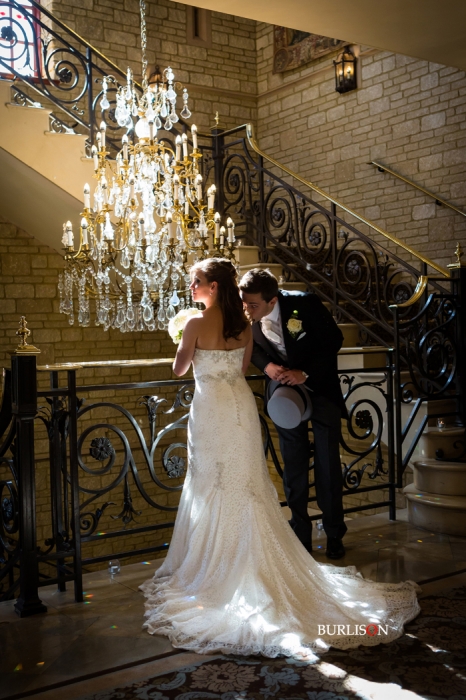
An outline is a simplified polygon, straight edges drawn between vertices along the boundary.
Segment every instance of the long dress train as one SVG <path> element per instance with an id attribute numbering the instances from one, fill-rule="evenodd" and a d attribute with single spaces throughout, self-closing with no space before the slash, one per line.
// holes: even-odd
<path id="1" fill-rule="evenodd" d="M 342 649 L 391 641 L 402 634 L 404 624 L 418 614 L 417 585 L 409 581 L 396 584 L 378 583 L 363 579 L 354 568 L 318 564 L 297 539 L 282 512 L 265 460 L 258 414 L 254 397 L 241 371 L 244 348 L 228 351 L 196 349 L 193 362 L 196 386 L 188 427 L 189 464 L 170 547 L 165 561 L 152 578 L 141 586 L 146 596 L 146 627 L 149 633 L 167 635 L 174 646 L 201 653 L 261 654 L 268 656 L 322 653 L 331 646 Z"/>

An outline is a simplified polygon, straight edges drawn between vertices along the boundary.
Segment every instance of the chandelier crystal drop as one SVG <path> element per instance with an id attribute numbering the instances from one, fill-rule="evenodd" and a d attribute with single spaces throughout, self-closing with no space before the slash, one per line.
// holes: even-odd
<path id="1" fill-rule="evenodd" d="M 174 73 L 169 67 L 161 74 L 157 70 L 155 80 L 147 80 L 145 0 L 140 0 L 143 90 L 141 95 L 135 88 L 132 72 L 128 67 L 126 85 L 117 86 L 115 116 L 118 125 L 135 134 L 133 141 L 125 134 L 122 139 L 122 147 L 114 162 L 108 159 L 106 123 L 102 121 L 92 153 L 96 183 L 93 194 L 88 184 L 84 186 L 82 218 L 77 242 L 69 220 L 63 227 L 65 269 L 59 277 L 60 311 L 68 315 L 70 324 L 74 324 L 76 308 L 79 326 L 90 326 L 92 300 L 95 307 L 95 324 L 107 329 L 118 328 L 121 332 L 164 329 L 179 309 L 191 306 L 189 267 L 194 261 L 213 256 L 227 257 L 234 262 L 235 237 L 233 220 L 228 217 L 226 229 L 221 224 L 220 214 L 215 211 L 215 185 L 210 186 L 205 200 L 197 127 L 191 126 L 191 143 L 186 132 L 176 136 L 174 146 L 165 138 L 157 139 L 159 130 L 170 131 L 174 124 L 191 116 L 188 104 L 189 98 L 186 88 L 182 94 L 182 108 L 178 117 Z M 103 78 L 101 105 L 103 115 L 110 107 L 107 91 L 109 84 L 116 82 L 113 76 Z"/>

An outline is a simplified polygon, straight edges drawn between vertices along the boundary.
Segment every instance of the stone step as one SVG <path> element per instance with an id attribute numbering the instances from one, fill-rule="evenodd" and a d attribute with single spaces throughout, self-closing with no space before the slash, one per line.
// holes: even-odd
<path id="1" fill-rule="evenodd" d="M 296 281 L 288 281 L 290 282 L 285 282 L 279 283 L 280 290 L 281 289 L 285 290 L 298 291 L 307 291 L 307 286 L 305 283 Z"/>
<path id="2" fill-rule="evenodd" d="M 413 466 L 413 481 L 415 488 L 422 492 L 444 495 L 455 496 L 466 496 L 466 463 L 462 462 L 454 462 L 442 461 L 434 459 L 425 459 L 416 461 Z"/>
<path id="3" fill-rule="evenodd" d="M 432 531 L 455 536 L 466 536 L 466 496 L 456 496 L 435 494 L 418 490 L 413 483 L 405 487 L 403 491 L 407 499 L 409 522 L 419 527 Z"/>
<path id="4" fill-rule="evenodd" d="M 278 279 L 282 274 L 282 266 L 278 264 L 274 263 L 258 263 L 252 264 L 240 265 L 240 276 L 244 275 L 248 271 L 256 268 L 264 270 L 266 269 L 270 271 Z"/>
<path id="5" fill-rule="evenodd" d="M 416 451 L 416 455 L 422 459 L 434 459 L 437 455 L 438 450 L 442 450 L 444 459 L 451 458 L 455 459 L 461 455 L 465 446 L 460 438 L 464 438 L 465 429 L 460 427 L 454 427 L 447 425 L 445 429 L 440 429 L 436 426 L 430 426 L 426 428 L 420 438 Z"/>
<path id="6" fill-rule="evenodd" d="M 386 363 L 386 355 L 385 348 L 376 346 L 365 347 L 351 346 L 343 346 L 338 355 L 338 366 L 339 370 L 354 369 L 352 370 L 371 368 L 378 368 L 385 367 Z M 360 379 L 364 381 L 377 381 L 382 380 L 385 376 L 385 372 L 375 372 L 368 374 L 365 373 L 360 375 Z M 375 397 L 379 399 L 379 394 L 376 389 Z"/>
<path id="7" fill-rule="evenodd" d="M 343 334 L 343 347 L 357 347 L 359 340 L 359 326 L 354 323 L 339 323 L 338 325 Z"/>
<path id="8" fill-rule="evenodd" d="M 235 251 L 235 256 L 240 266 L 249 265 L 259 265 L 259 249 L 257 246 L 239 245 Z"/>

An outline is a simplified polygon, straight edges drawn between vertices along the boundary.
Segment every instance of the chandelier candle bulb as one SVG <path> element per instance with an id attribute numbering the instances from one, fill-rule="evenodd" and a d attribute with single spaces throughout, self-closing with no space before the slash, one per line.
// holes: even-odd
<path id="1" fill-rule="evenodd" d="M 196 151 L 197 151 L 198 147 L 197 132 L 197 128 L 195 124 L 194 123 L 191 127 L 191 131 L 193 143 L 193 150 Z"/>
<path id="2" fill-rule="evenodd" d="M 178 135 L 175 140 L 176 148 L 176 154 L 175 158 L 178 163 L 181 159 L 181 145 L 182 141 L 180 136 Z"/>
<path id="3" fill-rule="evenodd" d="M 88 246 L 88 225 L 87 220 L 83 217 L 81 221 L 81 227 L 82 245 L 84 246 Z"/>
<path id="4" fill-rule="evenodd" d="M 224 226 L 221 226 L 220 229 L 220 246 L 223 247 L 225 242 L 225 232 L 226 230 Z"/>
<path id="5" fill-rule="evenodd" d="M 86 183 L 84 187 L 84 208 L 86 209 L 90 209 L 90 188 L 88 183 Z"/>
<path id="6" fill-rule="evenodd" d="M 186 133 L 183 133 L 182 136 L 183 156 L 184 160 L 188 158 L 188 142 Z"/>
<path id="7" fill-rule="evenodd" d="M 102 121 L 100 125 L 101 143 L 102 149 L 105 149 L 106 143 L 106 126 L 105 122 Z"/>
<path id="8" fill-rule="evenodd" d="M 170 239 L 174 239 L 174 223 L 173 221 L 171 212 L 167 212 L 165 219 L 166 222 L 168 235 Z"/>
<path id="9" fill-rule="evenodd" d="M 235 239 L 234 232 L 234 225 L 233 220 L 229 216 L 227 220 L 228 236 L 228 241 L 229 243 L 233 243 Z"/>
<path id="10" fill-rule="evenodd" d="M 174 200 L 178 202 L 179 196 L 179 186 L 180 180 L 179 175 L 175 174 L 173 179 L 174 187 Z"/>
<path id="11" fill-rule="evenodd" d="M 66 230 L 68 238 L 68 246 L 73 249 L 74 243 L 74 238 L 72 230 L 72 225 L 70 221 L 66 221 Z"/>
<path id="12" fill-rule="evenodd" d="M 123 153 L 123 157 L 124 161 L 127 161 L 128 159 L 128 136 L 125 134 L 122 138 Z"/>
<path id="13" fill-rule="evenodd" d="M 214 241 L 218 241 L 219 237 L 220 229 L 220 215 L 217 211 L 214 216 L 214 222 L 215 226 L 214 231 Z"/>
<path id="14" fill-rule="evenodd" d="M 202 201 L 203 194 L 202 189 L 202 175 L 198 174 L 195 179 L 197 193 L 197 197 L 199 202 Z"/>
<path id="15" fill-rule="evenodd" d="M 207 196 L 208 202 L 208 210 L 213 210 L 215 205 L 215 201 L 216 187 L 215 185 L 211 185 L 208 190 L 208 198 Z"/>
<path id="16" fill-rule="evenodd" d="M 98 169 L 98 160 L 97 149 L 95 145 L 93 145 L 91 149 L 92 159 L 93 157 L 94 170 L 97 171 Z"/>
<path id="17" fill-rule="evenodd" d="M 184 209 L 186 218 L 187 216 L 188 218 L 190 211 L 189 213 L 190 208 L 189 201 L 187 198 L 185 201 Z"/>

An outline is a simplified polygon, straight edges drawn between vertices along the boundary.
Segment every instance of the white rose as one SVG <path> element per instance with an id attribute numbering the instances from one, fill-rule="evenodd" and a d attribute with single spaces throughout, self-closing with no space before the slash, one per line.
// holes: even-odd
<path id="1" fill-rule="evenodd" d="M 294 318 L 290 318 L 287 324 L 287 327 L 291 334 L 292 333 L 297 333 L 301 331 L 302 329 L 302 321 L 298 319 Z"/>

